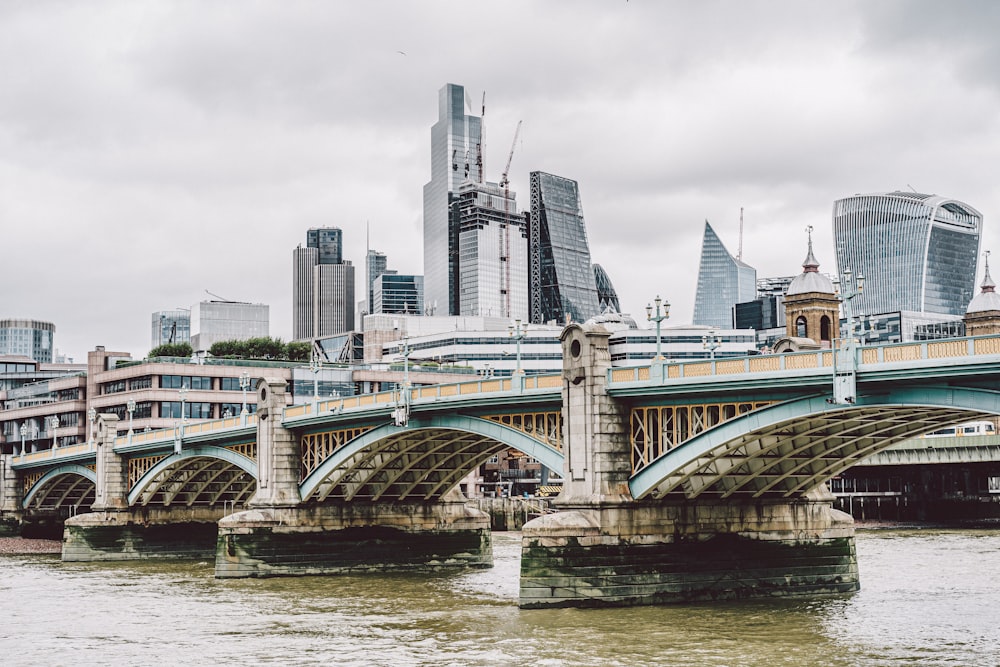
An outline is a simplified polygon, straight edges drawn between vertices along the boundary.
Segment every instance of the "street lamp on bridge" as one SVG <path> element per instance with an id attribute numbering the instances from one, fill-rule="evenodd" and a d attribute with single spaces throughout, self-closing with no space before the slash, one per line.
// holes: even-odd
<path id="1" fill-rule="evenodd" d="M 709 350 L 710 360 L 715 360 L 715 352 L 722 344 L 722 338 L 713 328 L 709 333 L 702 336 L 702 343 L 703 349 Z"/>
<path id="2" fill-rule="evenodd" d="M 665 360 L 661 352 L 662 343 L 661 328 L 661 323 L 669 318 L 670 303 L 657 295 L 653 303 L 646 306 L 648 322 L 655 322 L 656 338 L 656 353 L 651 366 L 651 379 L 658 380 L 662 380 L 664 376 L 664 364 Z"/>
<path id="3" fill-rule="evenodd" d="M 27 423 L 23 423 L 20 428 L 19 432 L 21 437 L 21 451 L 20 453 L 22 457 L 27 453 L 26 446 L 26 439 L 28 431 Z"/>
<path id="4" fill-rule="evenodd" d="M 250 375 L 248 371 L 244 371 L 239 377 L 239 385 L 243 393 L 241 416 L 245 424 L 248 413 L 247 400 L 247 392 L 250 386 Z"/>
<path id="5" fill-rule="evenodd" d="M 60 424 L 59 416 L 54 415 L 48 418 L 49 426 L 52 433 L 52 449 L 56 449 L 58 447 L 58 443 L 56 434 L 56 430 Z"/>
<path id="6" fill-rule="evenodd" d="M 95 408 L 91 407 L 87 412 L 88 420 L 90 425 L 89 430 L 89 445 L 92 446 L 94 445 L 94 429 L 97 416 L 97 412 Z"/>
<path id="7" fill-rule="evenodd" d="M 130 443 L 133 435 L 133 416 L 136 409 L 136 401 L 134 399 L 127 401 L 126 409 L 128 413 L 129 419 L 129 427 L 127 436 Z"/>

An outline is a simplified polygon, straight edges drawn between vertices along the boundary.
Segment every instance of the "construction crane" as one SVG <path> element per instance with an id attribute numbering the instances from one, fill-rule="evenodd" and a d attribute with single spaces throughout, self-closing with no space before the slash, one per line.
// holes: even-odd
<path id="1" fill-rule="evenodd" d="M 519 119 L 515 132 L 513 141 L 499 185 L 504 189 L 504 219 L 501 229 L 501 261 L 504 266 L 504 276 L 505 316 L 510 318 L 511 312 L 510 239 L 510 210 L 509 187 L 509 171 L 522 122 Z"/>
<path id="2" fill-rule="evenodd" d="M 484 90 L 482 98 L 481 117 L 479 139 L 476 146 L 476 162 L 478 170 L 478 182 L 483 184 L 483 165 L 482 142 L 483 131 L 485 112 L 485 98 L 486 94 Z"/>

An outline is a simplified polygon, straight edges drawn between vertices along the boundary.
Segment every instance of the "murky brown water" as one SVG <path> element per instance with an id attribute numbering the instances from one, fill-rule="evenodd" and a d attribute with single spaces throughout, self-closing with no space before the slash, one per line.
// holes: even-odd
<path id="1" fill-rule="evenodd" d="M 605 610 L 519 610 L 516 605 L 520 534 L 495 534 L 495 569 L 444 575 L 378 575 L 217 581 L 210 563 L 63 564 L 54 556 L 8 556 L 0 558 L 0 665 L 315 665 L 625 665 L 974 665 L 1000 665 L 1000 531 L 859 530 L 857 545 L 862 581 L 862 592 L 842 597 L 792 601 L 782 600 Z"/>

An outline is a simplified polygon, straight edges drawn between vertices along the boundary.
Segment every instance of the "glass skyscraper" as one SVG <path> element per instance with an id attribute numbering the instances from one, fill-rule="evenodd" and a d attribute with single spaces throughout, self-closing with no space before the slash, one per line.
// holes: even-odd
<path id="1" fill-rule="evenodd" d="M 488 316 L 528 320 L 528 284 L 527 231 L 524 216 L 518 213 L 514 195 L 493 183 L 479 184 L 465 181 L 460 187 L 453 200 L 451 227 L 457 234 L 458 255 L 457 259 L 458 311 L 452 314 L 467 316 Z M 425 275 L 425 305 L 428 300 Z"/>
<path id="2" fill-rule="evenodd" d="M 425 302 L 430 315 L 458 315 L 460 306 L 458 230 L 449 225 L 452 202 L 463 182 L 482 183 L 481 154 L 481 118 L 465 114 L 466 100 L 464 87 L 454 84 L 447 84 L 439 92 L 439 119 L 431 128 L 431 180 L 424 186 L 423 199 Z"/>
<path id="3" fill-rule="evenodd" d="M 373 283 L 373 314 L 400 314 L 423 315 L 423 293 L 424 281 L 423 276 L 417 275 L 398 274 L 394 272 L 387 272 L 378 276 Z"/>
<path id="4" fill-rule="evenodd" d="M 756 270 L 730 254 L 726 249 L 710 224 L 706 220 L 705 225 L 692 324 L 722 328 L 732 328 L 734 320 L 734 308 L 737 303 L 749 302 L 756 298 Z"/>
<path id="5" fill-rule="evenodd" d="M 529 263 L 530 321 L 534 323 L 556 322 L 562 324 L 568 316 L 571 321 L 581 323 L 601 312 L 589 248 L 578 185 L 574 180 L 542 172 L 536 171 L 530 174 Z"/>
<path id="6" fill-rule="evenodd" d="M 851 302 L 855 315 L 870 315 L 899 311 L 907 311 L 962 315 L 973 296 L 982 224 L 982 214 L 967 204 L 940 196 L 898 191 L 854 196 L 837 200 L 833 207 L 833 224 L 838 270 L 841 275 L 848 267 L 853 274 L 865 276 L 864 291 Z"/>
<path id="7" fill-rule="evenodd" d="M 609 308 L 613 309 L 616 312 L 621 313 L 621 309 L 618 296 L 609 276 L 603 267 L 599 264 L 593 264 L 593 270 L 600 310 L 602 313 Z"/>

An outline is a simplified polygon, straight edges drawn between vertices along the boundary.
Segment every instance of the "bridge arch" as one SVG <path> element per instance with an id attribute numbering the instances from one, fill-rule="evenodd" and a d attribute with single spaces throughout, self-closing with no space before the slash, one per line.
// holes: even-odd
<path id="1" fill-rule="evenodd" d="M 158 503 L 168 506 L 174 504 L 191 505 L 214 505 L 221 502 L 232 501 L 239 504 L 248 500 L 256 488 L 258 469 L 256 462 L 246 456 L 227 448 L 211 446 L 195 446 L 166 456 L 148 469 L 133 483 L 128 496 L 128 506 Z"/>
<path id="2" fill-rule="evenodd" d="M 363 433 L 338 449 L 301 482 L 300 491 L 302 499 L 322 501 L 331 498 L 367 500 L 372 502 L 411 499 L 437 499 L 453 488 L 467 475 L 492 456 L 509 447 L 535 458 L 544 466 L 557 471 L 562 471 L 563 457 L 561 452 L 521 431 L 488 419 L 453 414 L 411 418 L 405 427 L 387 423 Z"/>
<path id="3" fill-rule="evenodd" d="M 802 496 L 864 458 L 891 445 L 946 426 L 1000 414 L 1000 392 L 982 389 L 933 386 L 885 388 L 858 397 L 855 404 L 846 405 L 829 403 L 827 395 L 814 396 L 769 406 L 725 422 L 685 441 L 631 477 L 629 484 L 633 497 L 666 499 L 723 498 L 792 498 Z"/>
<path id="4" fill-rule="evenodd" d="M 96 472 L 87 467 L 76 464 L 64 464 L 47 471 L 33 484 L 23 499 L 22 506 L 27 509 L 34 505 L 39 508 L 50 504 L 54 507 L 91 505 L 94 501 L 96 492 Z"/>

